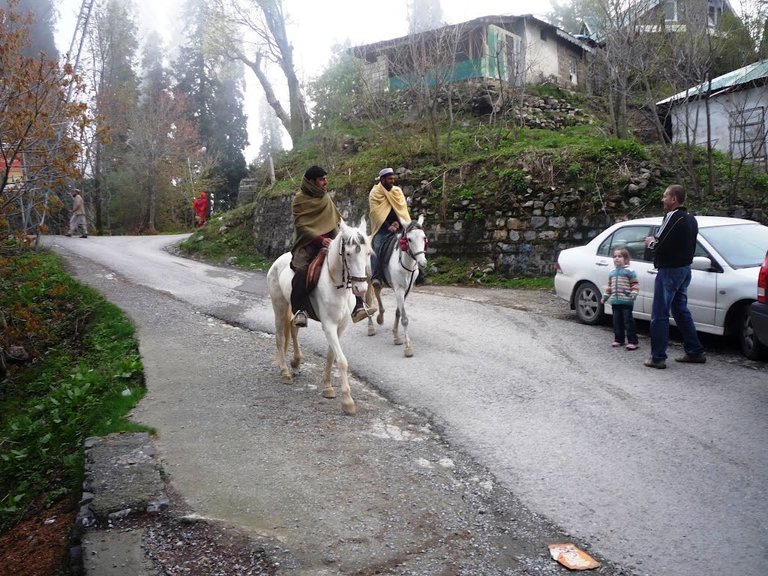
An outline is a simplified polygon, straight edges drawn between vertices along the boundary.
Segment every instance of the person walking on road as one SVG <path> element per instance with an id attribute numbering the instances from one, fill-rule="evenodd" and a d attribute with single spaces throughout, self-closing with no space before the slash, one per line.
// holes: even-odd
<path id="1" fill-rule="evenodd" d="M 69 230 L 66 236 L 71 236 L 80 232 L 80 238 L 87 238 L 87 226 L 84 202 L 79 189 L 73 188 L 71 192 L 73 203 L 69 226 Z"/>
<path id="2" fill-rule="evenodd" d="M 291 306 L 294 313 L 292 322 L 295 327 L 306 327 L 311 308 L 307 286 L 307 277 L 310 264 L 318 255 L 330 245 L 332 239 L 338 234 L 341 215 L 327 191 L 327 172 L 319 166 L 312 166 L 305 172 L 300 190 L 294 197 L 292 204 L 292 212 L 294 227 L 291 268 L 294 272 L 291 294 Z M 359 322 L 378 311 L 375 307 L 364 308 L 361 298 L 357 297 L 352 316 L 353 322 Z"/>
<path id="3" fill-rule="evenodd" d="M 618 248 L 613 251 L 613 261 L 615 268 L 611 271 L 602 299 L 603 303 L 609 302 L 612 308 L 614 335 L 613 347 L 623 346 L 626 337 L 626 350 L 632 351 L 638 349 L 638 340 L 633 312 L 634 303 L 639 293 L 639 282 L 636 272 L 630 268 L 630 256 L 628 250 L 624 248 Z"/>
<path id="4" fill-rule="evenodd" d="M 694 216 L 690 214 L 684 205 L 686 195 L 684 187 L 680 185 L 671 185 L 664 192 L 662 198 L 665 216 L 659 229 L 652 235 L 645 238 L 645 245 L 653 254 L 653 263 L 657 271 L 654 287 L 654 293 L 650 328 L 651 344 L 651 356 L 643 363 L 648 367 L 660 369 L 666 368 L 670 311 L 682 336 L 685 355 L 674 359 L 679 362 L 692 363 L 706 363 L 704 348 L 700 341 L 691 315 L 687 305 L 687 289 L 691 281 L 691 266 L 696 248 L 698 225 Z"/>
<path id="5" fill-rule="evenodd" d="M 387 236 L 397 232 L 401 225 L 405 225 L 411 222 L 406 200 L 401 188 L 395 185 L 395 176 L 393 168 L 384 168 L 379 173 L 378 182 L 371 190 L 369 194 L 369 209 L 371 226 L 372 246 L 372 283 L 382 283 L 382 272 L 379 268 L 379 252 Z"/>

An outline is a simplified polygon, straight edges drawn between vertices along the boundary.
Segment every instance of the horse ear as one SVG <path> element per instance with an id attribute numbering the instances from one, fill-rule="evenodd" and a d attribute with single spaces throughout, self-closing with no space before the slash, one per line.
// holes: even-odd
<path id="1" fill-rule="evenodd" d="M 362 216 L 358 228 L 364 235 L 367 235 L 367 224 L 365 216 Z"/>
<path id="2" fill-rule="evenodd" d="M 419 226 L 422 226 L 424 221 L 424 214 L 421 214 L 418 219 L 418 221 L 417 221 Z"/>

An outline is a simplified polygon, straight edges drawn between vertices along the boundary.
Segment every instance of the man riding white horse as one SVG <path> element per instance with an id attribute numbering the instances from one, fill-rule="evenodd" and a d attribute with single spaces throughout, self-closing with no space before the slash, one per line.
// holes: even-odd
<path id="1" fill-rule="evenodd" d="M 327 192 L 327 173 L 320 166 L 312 166 L 305 172 L 301 188 L 292 201 L 292 211 L 294 227 L 291 267 L 294 272 L 291 295 L 291 306 L 294 314 L 293 325 L 297 327 L 306 327 L 311 306 L 307 284 L 307 275 L 310 264 L 331 242 L 339 232 L 340 213 Z M 352 315 L 353 322 L 358 322 L 377 312 L 376 307 L 365 309 L 362 299 L 358 297 Z"/>
<path id="2" fill-rule="evenodd" d="M 372 284 L 379 287 L 384 280 L 381 268 L 379 253 L 388 236 L 397 232 L 401 225 L 405 227 L 411 220 L 405 197 L 400 187 L 394 185 L 396 177 L 393 168 L 384 168 L 379 173 L 379 181 L 371 190 L 369 194 L 369 210 L 373 251 L 372 258 Z"/>

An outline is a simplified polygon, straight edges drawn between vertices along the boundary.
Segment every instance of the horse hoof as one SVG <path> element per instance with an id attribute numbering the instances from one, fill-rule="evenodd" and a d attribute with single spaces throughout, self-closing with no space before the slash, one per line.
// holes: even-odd
<path id="1" fill-rule="evenodd" d="M 409 358 L 413 356 L 413 351 L 411 347 L 407 345 L 404 351 L 404 356 Z"/>
<path id="2" fill-rule="evenodd" d="M 324 388 L 322 392 L 322 396 L 325 398 L 330 399 L 336 398 L 336 391 L 332 388 Z"/>
<path id="3" fill-rule="evenodd" d="M 347 401 L 349 402 L 342 401 L 342 406 L 343 412 L 347 415 L 353 416 L 356 415 L 356 405 L 353 400 Z"/>
<path id="4" fill-rule="evenodd" d="M 376 330 L 373 324 L 369 324 L 368 327 L 368 336 L 373 336 L 376 334 Z"/>
<path id="5" fill-rule="evenodd" d="M 402 339 L 398 338 L 395 338 L 394 341 L 394 345 L 402 345 L 403 343 Z"/>
<path id="6" fill-rule="evenodd" d="M 283 384 L 292 384 L 293 380 L 293 375 L 289 372 L 282 372 L 280 377 Z"/>
<path id="7" fill-rule="evenodd" d="M 384 318 L 383 314 L 379 314 L 376 319 L 378 324 L 381 325 L 384 323 Z"/>
<path id="8" fill-rule="evenodd" d="M 301 360 L 300 358 L 296 358 L 298 359 L 293 359 L 290 363 L 293 368 L 297 368 L 300 366 Z"/>

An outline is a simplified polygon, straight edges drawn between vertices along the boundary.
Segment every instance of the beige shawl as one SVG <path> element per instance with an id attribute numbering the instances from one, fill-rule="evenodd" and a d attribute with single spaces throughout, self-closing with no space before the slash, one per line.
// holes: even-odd
<path id="1" fill-rule="evenodd" d="M 371 229 L 370 234 L 372 238 L 380 229 L 392 209 L 394 210 L 403 225 L 411 221 L 405 197 L 401 189 L 397 186 L 393 186 L 388 192 L 380 182 L 371 189 L 369 196 L 370 221 Z"/>

